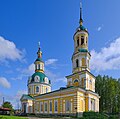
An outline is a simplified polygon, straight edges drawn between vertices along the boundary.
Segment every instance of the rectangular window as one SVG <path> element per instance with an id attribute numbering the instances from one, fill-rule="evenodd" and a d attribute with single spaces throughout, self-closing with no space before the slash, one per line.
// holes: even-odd
<path id="1" fill-rule="evenodd" d="M 40 111 L 43 112 L 43 103 L 41 101 L 40 106 Z"/>
<path id="2" fill-rule="evenodd" d="M 45 111 L 47 111 L 47 103 L 45 103 Z"/>
<path id="3" fill-rule="evenodd" d="M 49 103 L 50 113 L 52 110 L 52 102 Z"/>
<path id="4" fill-rule="evenodd" d="M 68 100 L 66 100 L 66 110 L 67 112 L 71 110 L 71 102 Z"/>
<path id="5" fill-rule="evenodd" d="M 56 113 L 58 110 L 58 102 L 56 100 L 54 104 L 55 105 L 54 108 Z"/>

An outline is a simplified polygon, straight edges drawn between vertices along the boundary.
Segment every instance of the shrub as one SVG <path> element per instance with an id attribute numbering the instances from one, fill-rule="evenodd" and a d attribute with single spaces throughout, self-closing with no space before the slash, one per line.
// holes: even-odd
<path id="1" fill-rule="evenodd" d="M 112 115 L 108 118 L 111 119 L 118 119 L 119 118 L 118 115 Z"/>
<path id="2" fill-rule="evenodd" d="M 101 113 L 95 112 L 89 111 L 91 112 L 84 112 L 83 115 L 83 119 L 107 119 L 109 118 L 105 116 L 105 115 Z"/>

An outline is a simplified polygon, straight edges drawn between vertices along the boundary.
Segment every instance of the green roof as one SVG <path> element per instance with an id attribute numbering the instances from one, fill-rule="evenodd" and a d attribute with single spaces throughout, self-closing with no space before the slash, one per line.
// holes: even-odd
<path id="1" fill-rule="evenodd" d="M 80 52 L 88 52 L 88 50 L 86 49 L 81 48 L 77 50 Z"/>
<path id="2" fill-rule="evenodd" d="M 34 98 L 32 96 L 25 94 L 23 94 L 21 98 L 21 100 L 27 100 L 25 99 L 29 100 L 33 100 Z"/>
<path id="3" fill-rule="evenodd" d="M 81 25 L 79 26 L 80 30 L 85 30 L 87 29 L 83 26 Z"/>
<path id="4" fill-rule="evenodd" d="M 36 61 L 40 61 L 43 62 L 42 59 L 43 58 L 37 58 Z"/>
<path id="5" fill-rule="evenodd" d="M 47 77 L 44 73 L 40 72 L 36 72 L 32 75 L 32 78 L 31 82 L 34 82 L 34 78 L 35 76 L 39 76 L 40 77 L 40 81 L 41 83 L 44 82 L 44 78 Z"/>
<path id="6" fill-rule="evenodd" d="M 36 97 L 49 94 L 56 92 L 62 91 L 65 90 L 72 88 L 77 88 L 73 86 L 69 86 L 71 87 L 61 87 L 60 89 L 56 90 L 46 93 L 35 96 L 33 97 Z"/>

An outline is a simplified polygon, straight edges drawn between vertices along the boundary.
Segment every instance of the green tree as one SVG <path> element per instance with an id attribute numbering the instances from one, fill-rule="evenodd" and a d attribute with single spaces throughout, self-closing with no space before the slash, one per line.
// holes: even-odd
<path id="1" fill-rule="evenodd" d="M 95 87 L 96 91 L 100 96 L 100 112 L 115 113 L 120 112 L 120 79 L 115 79 L 111 77 L 107 76 L 103 76 L 99 75 L 96 78 L 96 85 Z"/>
<path id="2" fill-rule="evenodd" d="M 2 107 L 11 109 L 12 111 L 13 109 L 13 107 L 11 103 L 7 101 L 3 103 Z"/>

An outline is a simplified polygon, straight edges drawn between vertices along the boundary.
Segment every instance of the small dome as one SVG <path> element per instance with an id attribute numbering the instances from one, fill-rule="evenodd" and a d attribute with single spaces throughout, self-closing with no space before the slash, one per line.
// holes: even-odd
<path id="1" fill-rule="evenodd" d="M 88 52 L 88 50 L 86 49 L 81 48 L 77 50 L 80 52 Z"/>
<path id="2" fill-rule="evenodd" d="M 47 76 L 43 73 L 41 72 L 36 72 L 32 75 L 32 79 L 31 82 L 40 82 L 40 83 L 44 82 L 44 78 Z"/>
<path id="3" fill-rule="evenodd" d="M 36 61 L 40 61 L 43 62 L 41 58 L 37 58 Z"/>
<path id="4" fill-rule="evenodd" d="M 47 77 L 44 73 L 40 72 L 35 72 L 31 77 L 30 79 L 29 77 L 28 83 L 35 83 L 33 82 L 38 83 L 45 83 L 50 84 L 50 79 L 49 81 Z"/>
<path id="5" fill-rule="evenodd" d="M 82 30 L 87 31 L 87 29 L 82 25 L 80 25 L 77 29 L 77 31 Z"/>

